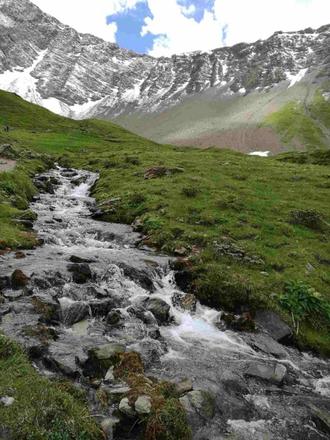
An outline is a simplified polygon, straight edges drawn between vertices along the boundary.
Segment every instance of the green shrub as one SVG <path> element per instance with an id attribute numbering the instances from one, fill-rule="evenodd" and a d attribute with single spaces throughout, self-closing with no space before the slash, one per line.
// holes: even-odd
<path id="1" fill-rule="evenodd" d="M 189 198 L 194 198 L 198 196 L 199 190 L 195 187 L 185 187 L 183 188 L 182 189 L 182 195 L 183 195 Z"/>
<path id="2" fill-rule="evenodd" d="M 322 298 L 320 294 L 311 287 L 302 282 L 296 281 L 289 281 L 287 284 L 283 293 L 279 298 L 279 303 L 283 309 L 290 313 L 294 330 L 297 336 L 299 335 L 300 325 L 302 321 L 307 321 L 314 326 L 319 326 L 323 321 L 326 325 L 330 325 L 330 304 Z"/>
<path id="3" fill-rule="evenodd" d="M 140 193 L 134 193 L 129 196 L 129 203 L 133 206 L 137 206 L 142 204 L 146 202 L 146 197 L 144 194 Z"/>

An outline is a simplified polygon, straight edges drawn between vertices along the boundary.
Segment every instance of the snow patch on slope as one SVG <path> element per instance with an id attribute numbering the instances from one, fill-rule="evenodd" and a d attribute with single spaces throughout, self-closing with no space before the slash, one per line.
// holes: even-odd
<path id="1" fill-rule="evenodd" d="M 268 157 L 270 153 L 270 151 L 253 151 L 255 152 L 250 152 L 249 155 L 251 156 Z"/>
<path id="2" fill-rule="evenodd" d="M 8 70 L 0 75 L 0 88 L 9 92 L 16 93 L 23 98 L 33 103 L 37 104 L 41 104 L 42 100 L 38 91 L 37 90 L 37 85 L 38 79 L 34 78 L 31 74 L 35 68 L 42 60 L 46 54 L 47 50 L 45 50 L 40 52 L 35 60 L 32 65 L 28 68 L 22 70 L 18 67 L 12 71 Z"/>
<path id="3" fill-rule="evenodd" d="M 7 28 L 14 27 L 15 25 L 14 21 L 5 15 L 1 12 L 0 13 L 0 26 L 6 27 Z"/>
<path id="4" fill-rule="evenodd" d="M 51 98 L 43 99 L 39 104 L 41 105 L 50 111 L 54 113 L 58 114 L 62 116 L 69 116 L 70 114 L 70 107 L 56 98 L 50 97 Z"/>
<path id="5" fill-rule="evenodd" d="M 93 115 L 93 110 L 105 99 L 103 98 L 99 99 L 101 100 L 92 101 L 88 101 L 82 104 L 76 104 L 71 106 L 67 106 L 69 110 L 68 116 L 72 117 L 74 119 L 82 119 L 90 117 Z"/>
<path id="6" fill-rule="evenodd" d="M 290 83 L 288 87 L 289 88 L 295 85 L 296 83 L 301 81 L 304 77 L 307 72 L 308 68 L 304 68 L 306 69 L 302 69 L 296 74 L 295 75 L 290 73 L 291 72 L 286 72 L 286 76 L 288 81 L 290 81 Z"/>

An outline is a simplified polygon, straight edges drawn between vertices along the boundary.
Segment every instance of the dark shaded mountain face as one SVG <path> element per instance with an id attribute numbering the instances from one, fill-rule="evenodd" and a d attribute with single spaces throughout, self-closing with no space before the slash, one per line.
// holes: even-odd
<path id="1" fill-rule="evenodd" d="M 95 117 L 112 118 L 121 117 L 123 124 L 138 131 L 145 130 L 144 124 L 133 119 L 136 114 L 152 115 L 170 109 L 201 96 L 213 102 L 233 100 L 253 94 L 263 95 L 279 87 L 285 90 L 293 88 L 300 83 L 319 84 L 330 75 L 330 24 L 317 30 L 309 29 L 293 33 L 277 33 L 267 40 L 249 44 L 239 44 L 229 48 L 217 49 L 207 53 L 198 52 L 157 59 L 146 55 L 139 55 L 93 36 L 79 33 L 46 14 L 27 0 L 0 0 L 0 88 L 17 93 L 25 99 L 48 108 L 57 113 L 76 118 Z M 165 126 L 162 133 L 149 133 L 150 137 L 163 141 L 176 139 Z M 180 139 L 189 138 L 189 134 L 183 132 Z M 208 132 L 213 130 L 209 127 L 205 127 Z M 232 128 L 230 124 L 224 128 Z"/>

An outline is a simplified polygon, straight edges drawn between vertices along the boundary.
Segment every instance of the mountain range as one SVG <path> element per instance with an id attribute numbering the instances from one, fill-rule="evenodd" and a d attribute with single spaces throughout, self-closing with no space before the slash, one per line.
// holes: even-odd
<path id="1" fill-rule="evenodd" d="M 159 142 L 208 147 L 212 145 L 235 148 L 242 151 L 266 150 L 276 152 L 292 148 L 301 149 L 306 147 L 306 143 L 297 136 L 287 139 L 276 127 L 277 119 L 268 117 L 283 110 L 288 103 L 295 102 L 302 105 L 303 116 L 309 118 L 318 134 L 318 142 L 323 146 L 329 146 L 329 128 L 325 122 L 314 117 L 309 107 L 314 101 L 317 93 L 321 93 L 322 99 L 328 102 L 330 65 L 330 24 L 316 30 L 310 29 L 292 33 L 277 32 L 267 40 L 216 49 L 210 52 L 197 52 L 158 58 L 138 54 L 88 34 L 81 34 L 43 12 L 28 0 L 0 0 L 0 88 L 17 94 L 29 101 L 40 105 L 56 113 L 77 119 L 94 118 L 110 119 L 137 133 Z"/>

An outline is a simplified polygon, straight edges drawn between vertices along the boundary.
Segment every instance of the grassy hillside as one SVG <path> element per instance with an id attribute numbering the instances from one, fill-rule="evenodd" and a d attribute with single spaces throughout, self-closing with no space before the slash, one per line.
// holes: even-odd
<path id="1" fill-rule="evenodd" d="M 329 148 L 330 144 L 330 102 L 325 100 L 321 93 L 318 92 L 311 103 L 304 104 L 300 102 L 290 102 L 277 112 L 270 114 L 265 121 L 265 125 L 270 126 L 276 130 L 280 135 L 283 143 L 291 148 L 296 145 L 308 150 L 323 149 Z"/>
<path id="2" fill-rule="evenodd" d="M 209 146 L 226 147 L 244 152 L 260 150 L 268 150 L 274 153 L 278 153 L 293 149 L 299 151 L 307 147 L 311 149 L 330 145 L 328 130 L 324 130 L 330 111 L 330 104 L 323 100 L 317 91 L 319 86 L 310 79 L 298 83 L 289 89 L 286 84 L 281 84 L 266 92 L 256 91 L 245 96 L 241 95 L 231 96 L 226 89 L 212 89 L 186 99 L 177 105 L 160 112 L 147 114 L 131 114 L 118 117 L 118 122 L 127 128 L 156 141 L 181 145 L 209 147 Z M 299 131 L 299 127 L 303 127 L 306 136 L 298 136 L 297 142 L 290 142 Z M 294 113 L 293 108 L 289 107 L 290 113 L 286 107 L 290 103 L 302 103 Z M 292 125 L 291 132 L 292 136 L 281 127 L 286 124 Z M 278 112 L 278 116 L 268 121 L 269 116 Z M 299 121 L 294 120 L 298 113 Z M 283 114 L 280 123 L 277 119 Z M 306 120 L 309 127 L 305 127 Z M 329 85 L 323 84 L 326 89 Z M 306 115 L 305 106 L 308 110 Z"/>
<path id="3" fill-rule="evenodd" d="M 18 149 L 29 149 L 34 153 L 22 154 L 15 171 L 0 174 L 0 215 L 2 220 L 0 234 L 2 248 L 34 245 L 33 236 L 13 223 L 35 190 L 28 179 L 32 174 L 46 166 L 52 158 L 61 160 L 65 164 L 99 171 L 100 178 L 94 189 L 94 196 L 103 206 L 106 220 L 131 223 L 135 221 L 147 236 L 147 242 L 166 252 L 186 257 L 192 274 L 191 289 L 207 304 L 234 310 L 242 303 L 256 304 L 282 311 L 279 299 L 288 281 L 298 281 L 319 291 L 322 297 L 330 299 L 329 257 L 330 249 L 329 241 L 330 203 L 329 159 L 325 152 L 279 156 L 279 160 L 253 157 L 227 150 L 211 149 L 203 150 L 182 148 L 156 144 L 126 131 L 116 125 L 102 121 L 72 121 L 58 116 L 7 93 L 0 93 L 1 118 L 12 127 L 10 132 L 1 134 L 1 142 L 10 142 Z M 298 342 L 325 352 L 329 350 L 329 328 L 326 322 L 306 318 Z M 145 170 L 155 166 L 164 167 L 165 174 L 161 177 L 149 180 L 144 178 Z"/>

